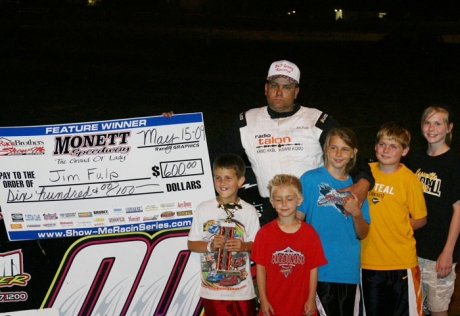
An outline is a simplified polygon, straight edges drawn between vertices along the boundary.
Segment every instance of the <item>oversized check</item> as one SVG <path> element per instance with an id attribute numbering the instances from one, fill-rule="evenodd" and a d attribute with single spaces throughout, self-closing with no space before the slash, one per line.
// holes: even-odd
<path id="1" fill-rule="evenodd" d="M 0 128 L 0 205 L 9 239 L 15 240 L 72 237 L 99 234 L 152 231 L 190 226 L 194 210 L 198 204 L 215 196 L 213 185 L 202 113 L 174 115 L 171 119 L 160 116 L 83 123 L 40 126 Z"/>

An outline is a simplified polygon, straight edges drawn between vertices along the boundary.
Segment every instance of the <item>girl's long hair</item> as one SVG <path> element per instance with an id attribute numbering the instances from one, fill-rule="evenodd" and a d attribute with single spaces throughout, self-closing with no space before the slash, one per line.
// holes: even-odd
<path id="1" fill-rule="evenodd" d="M 335 127 L 330 130 L 327 135 L 323 148 L 323 154 L 324 164 L 327 165 L 328 161 L 327 153 L 327 149 L 333 136 L 337 136 L 341 138 L 344 142 L 353 149 L 358 149 L 358 142 L 357 137 L 353 130 L 346 127 Z M 349 161 L 346 167 L 347 174 L 351 169 L 353 169 L 356 164 L 357 158 L 357 154 L 355 154 L 353 158 Z"/>

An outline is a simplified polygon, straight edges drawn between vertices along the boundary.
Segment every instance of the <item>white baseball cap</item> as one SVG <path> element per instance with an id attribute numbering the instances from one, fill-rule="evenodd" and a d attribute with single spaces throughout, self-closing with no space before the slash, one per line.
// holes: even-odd
<path id="1" fill-rule="evenodd" d="M 293 63 L 289 61 L 285 60 L 279 60 L 281 61 L 276 61 L 272 63 L 269 69 L 267 79 L 269 81 L 281 77 L 288 79 L 293 83 L 299 84 L 300 80 L 300 71 L 298 67 Z"/>

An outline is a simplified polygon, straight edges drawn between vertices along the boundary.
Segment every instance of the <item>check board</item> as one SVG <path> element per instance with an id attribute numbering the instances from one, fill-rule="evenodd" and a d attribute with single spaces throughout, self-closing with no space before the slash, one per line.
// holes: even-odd
<path id="1" fill-rule="evenodd" d="M 9 240 L 19 240 L 76 237 L 104 234 L 142 232 L 187 227 L 191 225 L 194 210 L 198 203 L 215 197 L 202 113 L 176 114 L 170 118 L 158 116 L 80 123 L 19 127 L 0 127 L 0 206 Z"/>

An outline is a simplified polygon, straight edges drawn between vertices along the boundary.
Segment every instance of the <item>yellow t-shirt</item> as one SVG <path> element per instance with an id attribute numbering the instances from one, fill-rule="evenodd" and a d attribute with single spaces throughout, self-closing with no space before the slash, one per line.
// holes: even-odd
<path id="1" fill-rule="evenodd" d="M 410 218 L 419 219 L 427 216 L 427 211 L 420 181 L 415 174 L 402 164 L 400 169 L 393 173 L 389 174 L 382 173 L 379 168 L 379 163 L 370 163 L 371 170 L 375 181 L 375 186 L 368 194 L 368 199 L 370 210 L 371 222 L 368 235 L 362 242 L 361 253 L 361 267 L 370 270 L 396 270 L 412 268 L 418 265 L 413 229 L 410 224 Z"/>

